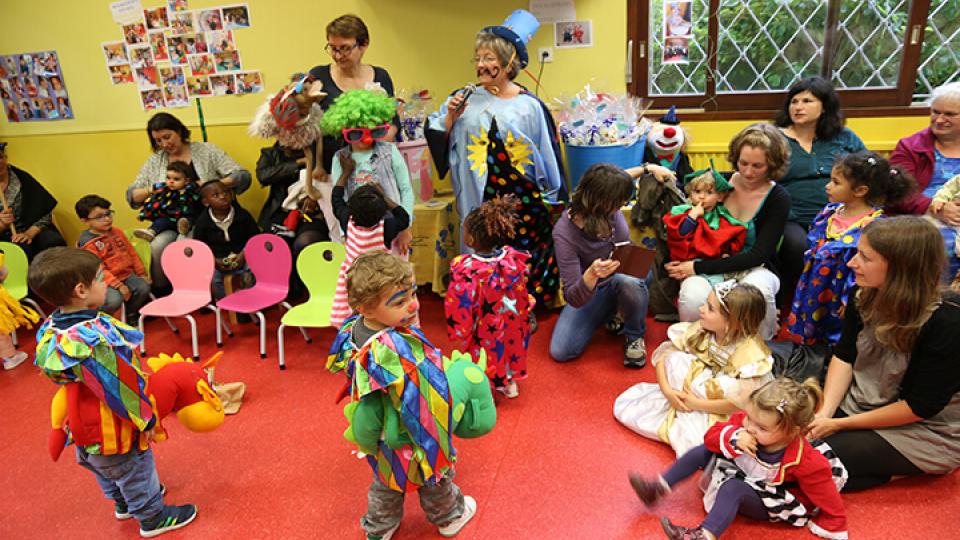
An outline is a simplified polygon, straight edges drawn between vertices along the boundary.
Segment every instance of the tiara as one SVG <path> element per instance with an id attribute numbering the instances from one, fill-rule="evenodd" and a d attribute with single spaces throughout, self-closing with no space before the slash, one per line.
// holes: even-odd
<path id="1" fill-rule="evenodd" d="M 736 280 L 731 279 L 719 283 L 713 288 L 718 301 L 725 310 L 729 311 L 729 307 L 725 304 L 725 298 L 738 284 Z"/>
<path id="2" fill-rule="evenodd" d="M 780 414 L 784 414 L 784 412 L 785 408 L 788 403 L 786 399 L 782 397 L 776 407 L 776 409 Z"/>

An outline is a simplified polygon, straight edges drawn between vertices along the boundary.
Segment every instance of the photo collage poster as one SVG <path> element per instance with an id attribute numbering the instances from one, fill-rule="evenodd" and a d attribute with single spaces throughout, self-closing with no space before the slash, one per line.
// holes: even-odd
<path id="1" fill-rule="evenodd" d="M 38 52 L 6 55 L 0 55 L 0 98 L 8 122 L 29 122 L 73 119 L 74 115 L 66 88 L 57 53 L 53 51 Z"/>
<path id="2" fill-rule="evenodd" d="M 692 0 L 685 1 L 669 1 L 664 4 L 663 64 L 685 64 L 689 63 L 690 42 L 693 37 L 692 29 L 693 9 Z"/>
<path id="3" fill-rule="evenodd" d="M 193 10 L 188 9 L 186 0 L 168 0 L 164 6 L 142 9 L 143 16 L 121 23 L 123 39 L 101 43 L 101 45 L 112 84 L 129 84 L 137 87 L 142 108 L 148 110 L 189 106 L 191 98 L 249 94 L 264 91 L 261 71 L 245 70 L 235 40 L 235 31 L 252 27 L 247 4 L 236 4 Z"/>

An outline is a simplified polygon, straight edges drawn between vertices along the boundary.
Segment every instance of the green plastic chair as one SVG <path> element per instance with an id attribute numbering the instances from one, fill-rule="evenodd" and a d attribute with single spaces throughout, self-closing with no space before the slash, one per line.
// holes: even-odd
<path id="1" fill-rule="evenodd" d="M 46 315 L 35 300 L 28 297 L 27 277 L 29 264 L 26 254 L 20 246 L 11 242 L 0 242 L 0 250 L 4 255 L 3 261 L 8 273 L 3 285 L 9 294 L 15 299 L 31 306 L 39 315 L 43 319 Z M 19 345 L 15 331 L 11 335 L 15 348 Z"/>
<path id="2" fill-rule="evenodd" d="M 134 235 L 134 229 L 123 231 L 131 243 L 145 268 L 146 274 L 150 276 L 152 255 L 151 254 L 151 247 L 149 242 Z"/>
<path id="3" fill-rule="evenodd" d="M 305 303 L 293 307 L 283 315 L 278 330 L 279 369 L 286 369 L 285 365 L 283 332 L 286 326 L 300 327 L 307 342 L 312 343 L 304 327 L 318 328 L 330 326 L 330 317 L 340 269 L 346 255 L 344 246 L 334 242 L 319 242 L 307 246 L 298 256 L 296 266 L 298 274 L 308 290 L 309 298 Z"/>

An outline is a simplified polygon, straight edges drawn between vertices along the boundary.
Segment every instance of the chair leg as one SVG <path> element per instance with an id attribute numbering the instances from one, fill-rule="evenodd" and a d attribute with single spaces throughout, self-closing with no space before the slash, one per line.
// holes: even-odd
<path id="1" fill-rule="evenodd" d="M 261 359 L 266 358 L 266 332 L 265 317 L 261 311 L 256 311 L 255 314 L 259 319 L 260 331 L 260 355 Z"/>
<path id="2" fill-rule="evenodd" d="M 140 351 L 142 355 L 146 355 L 145 340 L 144 325 L 144 321 L 145 315 L 141 314 L 138 321 L 138 327 L 140 332 L 143 337 L 140 346 Z"/>
<path id="3" fill-rule="evenodd" d="M 279 369 L 284 371 L 286 368 L 285 364 L 284 351 L 284 340 L 283 335 L 284 325 L 285 324 L 281 323 L 278 328 L 278 347 Z"/>
<path id="4" fill-rule="evenodd" d="M 298 327 L 303 336 L 307 344 L 313 343 L 305 327 Z M 285 301 L 278 304 L 289 311 L 293 307 L 287 302 Z"/>
<path id="5" fill-rule="evenodd" d="M 221 321 L 222 321 L 220 309 L 215 307 L 214 309 L 216 321 L 216 339 L 217 347 L 221 348 L 223 344 L 222 328 Z"/>
<path id="6" fill-rule="evenodd" d="M 45 318 L 46 316 L 44 312 L 36 301 L 28 297 L 23 297 L 20 301 L 28 304 L 37 312 L 41 319 Z"/>
<path id="7" fill-rule="evenodd" d="M 197 327 L 196 322 L 192 315 L 188 314 L 184 316 L 188 321 L 190 325 L 191 329 L 192 349 L 193 357 L 196 361 L 200 359 L 198 342 L 197 333 Z"/>

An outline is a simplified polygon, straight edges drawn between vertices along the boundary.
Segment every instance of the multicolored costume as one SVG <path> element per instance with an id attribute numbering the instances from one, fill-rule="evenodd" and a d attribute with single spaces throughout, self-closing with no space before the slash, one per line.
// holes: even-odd
<path id="1" fill-rule="evenodd" d="M 65 329 L 55 327 L 51 316 L 37 331 L 37 351 L 35 363 L 45 375 L 57 384 L 66 385 L 67 426 L 74 441 L 88 453 L 108 455 L 128 453 L 135 445 L 141 450 L 148 449 L 148 442 L 142 432 L 154 427 L 156 420 L 150 399 L 146 392 L 146 378 L 135 350 L 144 337 L 138 330 L 119 321 L 104 313 L 98 313 L 95 317 L 82 319 Z"/>
<path id="2" fill-rule="evenodd" d="M 666 374 L 670 387 L 677 391 L 686 391 L 700 399 L 727 399 L 740 408 L 745 407 L 745 400 L 751 391 L 771 379 L 772 359 L 770 352 L 759 336 L 749 337 L 737 343 L 720 346 L 712 333 L 702 329 L 699 322 L 677 323 L 668 328 L 668 340 L 659 346 L 652 356 L 653 365 L 665 362 Z M 614 416 L 628 428 L 646 437 L 669 443 L 679 457 L 703 442 L 704 435 L 714 422 L 726 420 L 726 416 L 699 411 L 682 412 L 675 410 L 661 391 L 658 383 L 639 383 L 628 389 L 617 398 L 614 407 Z"/>
<path id="3" fill-rule="evenodd" d="M 858 241 L 865 225 L 884 214 L 880 208 L 866 214 L 844 230 L 840 230 L 833 221 L 843 207 L 843 203 L 830 203 L 820 212 L 811 224 L 807 237 L 809 249 L 805 252 L 803 272 L 798 282 L 788 323 L 788 331 L 802 337 L 805 343 L 836 343 L 840 337 L 842 326 L 842 312 L 847 303 L 849 291 L 855 286 L 855 276 L 847 264 L 856 253 Z"/>
<path id="4" fill-rule="evenodd" d="M 667 239 L 671 260 L 676 261 L 687 261 L 697 259 L 715 259 L 737 253 L 744 247 L 747 238 L 748 224 L 737 219 L 721 204 L 717 204 L 714 208 L 697 219 L 697 224 L 693 231 L 685 235 L 681 233 L 681 225 L 693 207 L 688 204 L 673 206 L 669 214 L 662 217 L 667 233 Z"/>
<path id="5" fill-rule="evenodd" d="M 198 187 L 195 182 L 188 182 L 182 190 L 171 190 L 165 186 L 155 190 L 144 202 L 138 218 L 142 221 L 152 221 L 163 218 L 176 220 L 184 216 L 192 222 L 203 209 Z"/>
<path id="6" fill-rule="evenodd" d="M 458 256 L 451 262 L 451 281 L 446 292 L 445 307 L 448 335 L 453 344 L 476 358 L 484 351 L 488 360 L 487 374 L 497 388 L 504 387 L 510 378 L 521 379 L 526 377 L 526 353 L 531 331 L 529 313 L 535 304 L 534 298 L 527 293 L 526 282 L 528 272 L 527 261 L 531 256 L 506 245 L 500 252 L 490 257 L 468 254 Z"/>
<path id="7" fill-rule="evenodd" d="M 453 362 L 445 359 L 417 328 L 388 328 L 377 333 L 359 347 L 353 340 L 353 327 L 361 318 L 355 315 L 344 323 L 334 341 L 327 364 L 331 372 L 345 371 L 348 378 L 352 402 L 344 409 L 352 424 L 344 435 L 364 452 L 374 473 L 384 485 L 395 491 L 406 492 L 435 483 L 451 469 L 457 457 L 451 440 L 454 433 L 461 437 L 477 437 L 490 431 L 495 424 L 496 414 L 488 381 L 480 369 L 476 369 L 467 356 L 455 356 Z"/>

